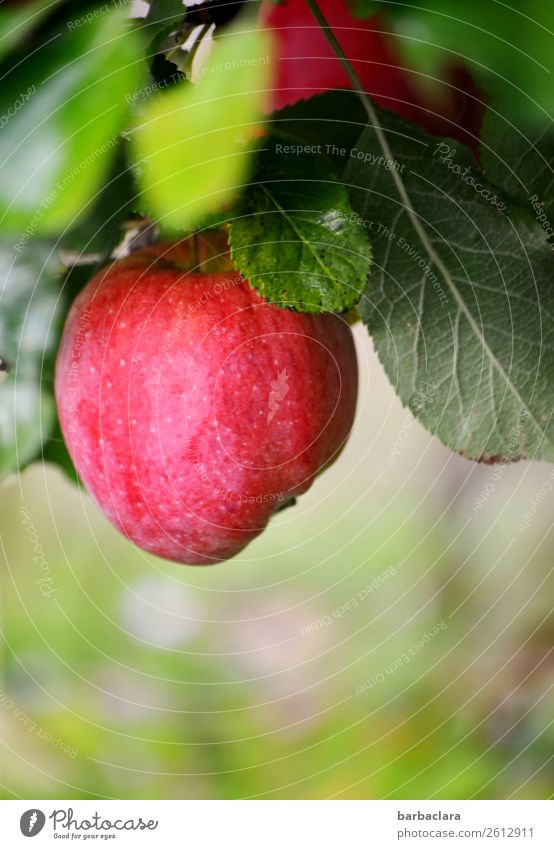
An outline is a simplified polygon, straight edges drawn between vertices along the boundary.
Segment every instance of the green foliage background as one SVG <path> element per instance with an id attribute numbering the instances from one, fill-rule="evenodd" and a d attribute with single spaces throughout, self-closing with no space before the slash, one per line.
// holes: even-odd
<path id="1" fill-rule="evenodd" d="M 535 24 L 524 29 L 521 4 L 500 15 L 496 3 L 354 3 L 360 16 L 379 9 L 405 57 L 432 92 L 460 43 L 489 103 L 478 159 L 449 139 L 456 164 L 499 195 L 507 211 L 496 210 L 436 157 L 437 140 L 384 112 L 376 111 L 418 216 L 444 265 L 438 275 L 449 304 L 424 296 L 420 270 L 383 232 L 391 227 L 419 252 L 421 235 L 399 203 L 398 187 L 371 118 L 353 94 L 335 92 L 264 117 L 262 96 L 271 79 L 272 44 L 255 28 L 256 3 L 242 17 L 216 25 L 214 54 L 193 86 L 191 57 L 178 49 L 204 12 L 185 18 L 177 0 L 155 2 L 138 27 L 115 5 L 35 1 L 20 8 L 11 3 L 0 10 L 0 355 L 0 501 L 2 669 L 0 687 L 0 792 L 3 798 L 548 798 L 552 795 L 554 752 L 550 661 L 553 647 L 551 546 L 552 472 L 547 462 L 508 464 L 518 457 L 551 460 L 554 351 L 551 336 L 552 240 L 537 216 L 552 214 L 552 11 L 546 2 L 525 6 Z M 52 370 L 64 316 L 74 296 L 121 241 L 129 224 L 147 216 L 162 236 L 223 224 L 239 268 L 269 300 L 306 311 L 358 309 L 366 324 L 355 328 L 363 378 L 356 429 L 340 460 L 293 509 L 275 516 L 267 532 L 231 563 L 196 571 L 150 558 L 117 535 L 79 487 L 56 421 Z M 286 160 L 273 155 L 279 140 L 292 145 L 333 144 L 369 155 L 365 163 L 328 153 Z M 496 468 L 469 463 L 456 454 L 502 461 Z"/>

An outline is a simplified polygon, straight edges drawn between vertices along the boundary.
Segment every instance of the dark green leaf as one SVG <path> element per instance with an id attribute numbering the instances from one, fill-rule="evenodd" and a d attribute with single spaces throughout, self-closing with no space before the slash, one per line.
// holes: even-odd
<path id="1" fill-rule="evenodd" d="M 65 33 L 31 56 L 3 82 L 0 98 L 0 114 L 7 116 L 0 138 L 0 221 L 4 230 L 23 232 L 25 241 L 36 234 L 59 231 L 76 217 L 97 190 L 109 169 L 127 111 L 126 98 L 137 89 L 139 46 L 138 34 L 129 28 L 122 10 L 101 15 L 89 22 Z"/>
<path id="2" fill-rule="evenodd" d="M 52 429 L 56 417 L 50 375 L 52 361 L 57 343 L 60 323 L 57 279 L 59 272 L 59 265 L 50 245 L 34 242 L 31 250 L 27 249 L 20 253 L 7 243 L 0 244 L 0 356 L 7 369 L 0 374 L 0 474 L 20 468 L 34 456 Z"/>
<path id="3" fill-rule="evenodd" d="M 35 0 L 35 2 L 27 3 L 23 6 L 14 6 L 2 9 L 2 16 L 0 20 L 0 60 L 22 42 L 28 34 L 38 26 L 43 18 L 52 11 L 52 0 Z"/>
<path id="4" fill-rule="evenodd" d="M 293 142 L 319 146 L 319 153 L 333 161 L 338 170 L 342 174 L 347 160 L 351 156 L 361 132 L 366 124 L 366 115 L 358 97 L 354 92 L 340 91 L 330 91 L 285 107 L 272 115 L 271 124 L 274 133 Z"/>
<path id="5" fill-rule="evenodd" d="M 296 147 L 272 138 L 267 149 L 260 154 L 256 174 L 239 207 L 237 216 L 231 225 L 230 242 L 233 258 L 239 269 L 254 287 L 270 302 L 304 312 L 343 311 L 355 304 L 364 288 L 370 264 L 371 250 L 363 225 L 352 212 L 346 190 L 320 156 L 296 155 Z"/>
<path id="6" fill-rule="evenodd" d="M 523 206 L 528 206 L 542 224 L 546 232 L 552 235 L 552 223 L 554 219 L 554 130 L 545 128 L 537 133 L 525 133 L 490 110 L 485 117 L 480 145 L 480 160 L 488 180 L 500 188 L 513 199 Z"/>
<path id="7" fill-rule="evenodd" d="M 358 144 L 368 155 L 368 162 L 351 162 L 345 176 L 352 187 L 353 208 L 366 220 L 374 246 L 375 263 L 360 309 L 388 375 L 403 403 L 449 447 L 475 459 L 528 457 L 554 459 L 554 316 L 553 256 L 541 227 L 520 207 L 502 213 L 483 177 L 473 170 L 474 161 L 466 149 L 449 140 L 433 139 L 393 116 L 379 112 L 393 159 L 384 159 L 373 128 L 368 126 Z M 408 213 L 408 204 L 401 200 L 393 174 L 401 176 L 417 225 Z"/>

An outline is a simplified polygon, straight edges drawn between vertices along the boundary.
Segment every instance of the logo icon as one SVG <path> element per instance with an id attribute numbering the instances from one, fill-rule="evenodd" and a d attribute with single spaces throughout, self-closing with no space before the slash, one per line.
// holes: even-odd
<path id="1" fill-rule="evenodd" d="M 267 424 L 269 425 L 276 413 L 281 403 L 289 391 L 289 387 L 287 382 L 288 376 L 286 369 L 283 369 L 279 374 L 276 380 L 271 381 L 268 406 Z"/>
<path id="2" fill-rule="evenodd" d="M 31 809 L 22 814 L 20 821 L 20 829 L 23 835 L 29 837 L 33 837 L 40 833 L 45 824 L 46 818 L 43 812 L 37 809 Z"/>

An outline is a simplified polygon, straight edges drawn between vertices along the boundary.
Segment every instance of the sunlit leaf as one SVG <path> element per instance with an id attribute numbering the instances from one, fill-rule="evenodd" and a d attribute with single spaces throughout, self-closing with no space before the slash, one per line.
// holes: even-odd
<path id="1" fill-rule="evenodd" d="M 179 85 L 146 103 L 140 122 L 131 136 L 145 194 L 144 208 L 154 217 L 175 228 L 189 229 L 204 215 L 216 209 L 232 196 L 245 179 L 250 159 L 250 148 L 245 142 L 255 134 L 261 119 L 261 107 L 267 86 L 269 51 L 267 38 L 253 29 L 232 30 L 226 32 L 217 40 L 211 60 L 202 70 L 197 84 Z"/>
<path id="2" fill-rule="evenodd" d="M 54 232 L 72 221 L 95 192 L 108 172 L 127 113 L 127 97 L 137 89 L 139 78 L 139 38 L 137 32 L 130 28 L 122 10 L 98 16 L 84 25 L 71 29 L 28 58 L 3 81 L 0 99 L 0 114 L 7 116 L 0 137 L 0 224 L 3 229 L 22 233 L 24 242 L 36 234 Z"/>

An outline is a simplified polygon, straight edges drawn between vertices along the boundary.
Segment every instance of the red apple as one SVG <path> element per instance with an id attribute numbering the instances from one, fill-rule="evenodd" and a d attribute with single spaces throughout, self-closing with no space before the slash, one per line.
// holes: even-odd
<path id="1" fill-rule="evenodd" d="M 307 490 L 317 474 L 339 454 L 352 426 L 357 390 L 357 364 L 351 331 L 345 319 L 333 314 L 308 315 L 268 305 L 231 265 L 224 234 L 214 233 L 143 249 L 99 272 L 79 294 L 68 316 L 57 361 L 56 394 L 60 422 L 73 462 L 87 489 L 112 523 L 135 544 L 166 559 L 193 564 L 207 564 L 232 557 L 263 530 L 272 514 L 291 499 Z"/>

